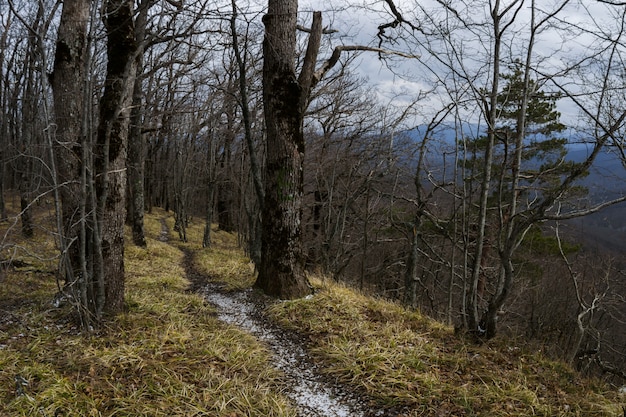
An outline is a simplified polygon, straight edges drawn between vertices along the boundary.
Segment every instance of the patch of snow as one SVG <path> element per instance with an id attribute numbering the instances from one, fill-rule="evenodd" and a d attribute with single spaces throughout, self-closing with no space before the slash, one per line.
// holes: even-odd
<path id="1" fill-rule="evenodd" d="M 249 332 L 268 345 L 273 354 L 274 365 L 285 374 L 291 386 L 288 396 L 298 407 L 302 415 L 320 417 L 365 417 L 365 412 L 362 408 L 362 402 L 347 393 L 338 392 L 338 389 L 324 380 L 302 346 L 263 321 L 258 315 L 256 306 L 250 299 L 250 290 L 236 293 L 222 293 L 216 286 L 208 285 L 203 292 L 206 300 L 217 308 L 219 319 L 229 324 L 237 326 Z"/>

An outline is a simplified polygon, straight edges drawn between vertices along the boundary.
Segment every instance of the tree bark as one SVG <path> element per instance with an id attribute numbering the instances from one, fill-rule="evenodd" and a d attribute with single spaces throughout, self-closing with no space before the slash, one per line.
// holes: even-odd
<path id="1" fill-rule="evenodd" d="M 269 0 L 268 13 L 262 18 L 265 25 L 263 79 L 263 92 L 267 141 L 267 157 L 265 171 L 265 196 L 262 220 L 262 258 L 256 285 L 269 295 L 290 299 L 302 297 L 311 293 L 311 287 L 305 275 L 301 235 L 301 226 L 303 191 L 303 168 L 304 152 L 302 88 L 296 77 L 295 63 L 297 11 L 298 4 L 296 0 Z"/>
<path id="2" fill-rule="evenodd" d="M 409 249 L 406 263 L 404 303 L 408 308 L 415 308 L 417 304 L 417 281 L 419 254 L 420 245 L 422 244 L 421 239 L 421 217 L 417 214 L 411 228 L 411 236 Z"/>
<path id="3" fill-rule="evenodd" d="M 262 213 L 265 200 L 261 167 L 256 149 L 252 132 L 252 118 L 249 105 L 248 88 L 248 71 L 246 67 L 246 42 L 244 42 L 244 51 L 241 50 L 238 37 L 236 23 L 238 15 L 238 9 L 236 4 L 236 0 L 231 0 L 232 16 L 230 22 L 234 56 L 237 64 L 239 79 L 240 104 L 244 129 L 244 135 L 250 162 L 250 173 L 254 187 L 256 200 L 261 210 L 258 210 L 254 203 L 245 203 L 248 222 L 248 228 L 249 232 L 248 241 L 248 248 L 251 259 L 258 266 L 260 263 L 262 242 L 259 212 Z"/>
<path id="4" fill-rule="evenodd" d="M 205 226 L 202 246 L 206 248 L 211 246 L 211 227 L 214 219 L 215 191 L 217 182 L 216 179 L 217 175 L 216 170 L 217 169 L 216 154 L 217 139 L 214 131 L 214 127 L 211 125 L 209 130 L 210 132 L 207 138 L 207 172 L 206 195 Z"/>
<path id="5" fill-rule="evenodd" d="M 147 246 L 145 235 L 144 224 L 145 195 L 144 190 L 145 154 L 145 140 L 142 130 L 142 118 L 143 102 L 141 80 L 137 77 L 134 88 L 133 97 L 133 104 L 131 112 L 131 125 L 129 133 L 128 148 L 128 211 L 127 215 L 132 231 L 133 243 L 138 246 L 143 247 Z M 138 57 L 138 64 L 141 59 Z M 141 68 L 140 64 L 137 68 Z"/>
<path id="6" fill-rule="evenodd" d="M 232 155 L 233 143 L 235 142 L 236 116 L 236 105 L 234 98 L 230 97 L 224 100 L 223 109 L 226 120 L 227 127 L 224 133 L 224 142 L 223 149 L 219 158 L 220 167 L 223 174 L 217 189 L 217 218 L 219 229 L 230 233 L 235 231 L 235 207 L 233 171 Z M 228 90 L 231 91 L 234 87 L 232 84 L 233 79 L 229 79 L 228 84 Z M 228 78 L 234 78 L 231 74 Z"/>
<path id="7" fill-rule="evenodd" d="M 144 61 L 143 56 L 146 33 L 147 17 L 148 11 L 153 2 L 152 0 L 143 0 L 139 6 L 139 11 L 137 15 L 135 29 L 136 56 L 135 69 L 137 73 L 134 81 L 131 112 L 131 123 L 129 131 L 128 148 L 128 209 L 127 218 L 132 230 L 133 243 L 138 246 L 143 247 L 147 246 L 144 227 L 145 197 L 144 181 L 145 173 L 145 157 L 146 149 L 145 138 L 142 132 L 142 120 L 144 109 L 143 101 L 142 78 L 139 74 L 143 71 Z"/>
<path id="8" fill-rule="evenodd" d="M 100 119 L 98 130 L 96 153 L 96 160 L 98 207 L 102 247 L 102 269 L 105 285 L 105 296 L 104 311 L 111 314 L 122 312 L 124 301 L 124 226 L 126 214 L 126 169 L 127 147 L 130 119 L 130 109 L 132 101 L 132 92 L 136 71 L 133 11 L 133 0 L 107 0 L 105 7 L 105 25 L 107 32 L 107 73 L 104 92 L 100 102 Z"/>
<path id="9" fill-rule="evenodd" d="M 479 214 L 477 228 L 476 245 L 474 253 L 471 277 L 468 294 L 466 294 L 466 316 L 469 332 L 483 333 L 484 329 L 480 328 L 479 301 L 479 284 L 482 267 L 483 253 L 485 242 L 489 193 L 492 181 L 491 181 L 494 148 L 495 144 L 495 127 L 497 119 L 497 97 L 499 89 L 500 65 L 500 59 L 502 35 L 500 28 L 501 19 L 500 10 L 500 1 L 496 0 L 492 11 L 494 40 L 493 47 L 493 62 L 491 90 L 488 98 L 490 103 L 484 102 L 484 111 L 488 127 L 487 142 L 485 150 L 484 164 L 480 189 Z"/>
<path id="10" fill-rule="evenodd" d="M 0 24 L 4 27 L 4 31 L 0 35 L 0 105 L 1 111 L 8 113 L 7 104 L 7 95 L 8 81 L 5 77 L 9 69 L 5 70 L 5 60 L 9 30 L 12 23 L 11 13 L 7 13 L 6 20 L 0 20 Z M 0 221 L 5 221 L 7 217 L 5 198 L 5 157 L 6 141 L 8 137 L 8 123 L 6 115 L 0 118 Z"/>
<path id="11" fill-rule="evenodd" d="M 19 174 L 18 188 L 20 196 L 20 215 L 22 236 L 29 238 L 34 236 L 34 227 L 31 206 L 32 199 L 33 157 L 32 150 L 36 143 L 35 138 L 37 126 L 38 101 L 36 64 L 38 48 L 36 35 L 30 32 L 26 59 L 24 63 L 24 83 L 23 102 L 21 122 L 21 134 L 15 139 L 22 140 L 15 145 L 20 149 L 16 163 L 16 170 Z M 33 31 L 38 31 L 41 24 L 43 11 L 40 6 L 31 27 Z"/>
<path id="12" fill-rule="evenodd" d="M 80 222 L 85 220 L 79 218 L 81 203 L 85 199 L 80 181 L 82 161 L 81 150 L 84 140 L 82 129 L 83 109 L 83 89 L 85 81 L 86 34 L 89 20 L 90 0 L 64 0 L 58 32 L 53 73 L 51 79 L 55 112 L 56 132 L 55 152 L 58 175 L 58 182 L 61 186 L 60 191 L 63 228 L 60 232 L 61 248 L 64 258 L 61 263 L 61 274 L 65 277 L 66 285 L 72 284 L 80 274 L 82 269 L 80 254 L 80 247 L 85 243 L 80 240 Z"/>

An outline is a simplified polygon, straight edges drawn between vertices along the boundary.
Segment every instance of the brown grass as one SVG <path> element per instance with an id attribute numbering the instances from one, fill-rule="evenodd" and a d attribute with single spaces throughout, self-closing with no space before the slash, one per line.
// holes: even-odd
<path id="1" fill-rule="evenodd" d="M 212 230 L 211 247 L 205 249 L 201 246 L 204 230 L 204 223 L 193 218 L 187 229 L 188 242 L 183 244 L 178 237 L 177 233 L 172 232 L 170 238 L 172 244 L 192 250 L 194 254 L 194 261 L 199 272 L 207 275 L 214 281 L 222 283 L 227 291 L 241 290 L 252 286 L 256 278 L 254 267 L 249 258 L 243 254 L 237 240 L 237 235 L 220 230 L 214 224 Z M 173 231 L 174 221 L 173 217 L 167 217 L 168 228 Z"/>
<path id="2" fill-rule="evenodd" d="M 181 264 L 183 253 L 176 247 L 155 239 L 160 233 L 160 218 L 166 214 L 158 211 L 146 218 L 148 250 L 128 245 L 126 252 L 127 284 L 127 312 L 109 321 L 106 327 L 91 335 L 80 334 L 70 318 L 71 308 L 57 309 L 50 304 L 57 285 L 50 274 L 55 263 L 46 264 L 47 269 L 34 272 L 27 270 L 8 270 L 0 289 L 0 402 L 0 416 L 294 416 L 295 412 L 284 395 L 281 374 L 270 366 L 268 352 L 257 340 L 243 332 L 217 321 L 213 310 L 200 296 L 187 291 L 188 287 Z M 27 382 L 19 396 L 14 378 L 19 376 Z M 25 251 L 22 258 L 30 265 L 35 263 Z M 19 244 L 34 247 L 34 241 Z"/>
<path id="3" fill-rule="evenodd" d="M 310 342 L 310 350 L 323 365 L 324 372 L 338 380 L 358 387 L 384 406 L 406 407 L 412 416 L 622 416 L 622 404 L 612 388 L 596 380 L 583 379 L 566 365 L 548 360 L 539 353 L 526 351 L 521 347 L 509 345 L 506 340 L 497 340 L 480 346 L 454 335 L 453 329 L 393 303 L 364 296 L 346 287 L 317 281 L 318 291 L 316 295 L 307 299 L 278 303 L 270 308 L 270 315 L 283 326 L 303 333 Z"/>
<path id="4" fill-rule="evenodd" d="M 2 253 L 17 261 L 0 279 L 0 416 L 295 416 L 295 411 L 284 396 L 281 374 L 270 366 L 268 352 L 252 336 L 217 321 L 213 310 L 197 295 L 189 292 L 182 265 L 184 250 L 192 251 L 197 268 L 233 289 L 249 287 L 255 279 L 249 260 L 240 252 L 235 235 L 214 230 L 213 248 L 201 249 L 203 222 L 192 222 L 188 231 L 189 243 L 181 243 L 173 232 L 168 243 L 159 241 L 162 218 L 171 229 L 174 223 L 170 214 L 157 209 L 145 218 L 149 249 L 126 246 L 127 288 L 126 311 L 93 335 L 82 335 L 71 319 L 71 307 L 53 308 L 50 302 L 57 288 L 55 279 L 56 251 L 50 232 L 52 220 L 49 207 L 39 209 L 38 228 L 34 239 L 22 239 L 16 219 L 0 225 Z M 597 380 L 584 379 L 567 366 L 501 338 L 480 346 L 455 336 L 451 328 L 393 303 L 362 295 L 348 288 L 314 279 L 319 291 L 310 298 L 273 304 L 268 313 L 281 326 L 300 332 L 307 340 L 310 350 L 328 376 L 368 394 L 381 407 L 406 407 L 408 416 L 621 416 L 622 404 L 612 388 Z M 15 379 L 17 375 L 27 381 L 18 395 Z"/>

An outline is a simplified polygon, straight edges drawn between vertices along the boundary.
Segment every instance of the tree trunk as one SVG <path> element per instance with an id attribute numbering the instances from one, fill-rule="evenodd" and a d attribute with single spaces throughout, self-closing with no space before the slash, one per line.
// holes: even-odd
<path id="1" fill-rule="evenodd" d="M 59 230 L 60 236 L 61 250 L 65 257 L 61 262 L 61 273 L 64 277 L 67 285 L 72 285 L 82 270 L 80 247 L 85 244 L 80 235 L 80 224 L 84 219 L 79 218 L 81 203 L 85 199 L 80 181 L 82 161 L 81 150 L 84 140 L 82 129 L 83 109 L 83 91 L 85 80 L 84 66 L 86 55 L 86 36 L 89 19 L 90 2 L 83 0 L 64 0 L 58 32 L 53 73 L 51 77 L 55 112 L 56 132 L 56 147 L 55 151 L 62 210 L 63 230 Z"/>
<path id="2" fill-rule="evenodd" d="M 224 139 L 223 149 L 219 158 L 222 175 L 220 183 L 217 189 L 217 218 L 219 229 L 230 233 L 235 230 L 235 225 L 234 221 L 235 217 L 234 184 L 234 176 L 232 160 L 232 150 L 235 139 L 236 119 L 236 104 L 232 98 L 227 98 L 223 106 L 227 124 Z M 228 90 L 231 91 L 232 87 L 232 80 L 228 80 Z"/>
<path id="3" fill-rule="evenodd" d="M 19 174 L 18 188 L 20 196 L 20 215 L 22 236 L 29 238 L 34 235 L 31 205 L 32 201 L 32 187 L 34 158 L 33 149 L 36 144 L 36 136 L 39 108 L 39 83 L 38 78 L 40 73 L 36 70 L 37 60 L 39 55 L 37 34 L 31 32 L 28 37 L 28 45 L 24 62 L 23 60 L 24 70 L 23 74 L 24 80 L 21 119 L 21 134 L 17 135 L 16 139 L 21 141 L 15 145 L 20 149 L 16 163 L 16 170 Z M 37 13 L 31 24 L 32 30 L 38 33 L 43 23 L 43 9 L 41 5 L 37 8 Z"/>
<path id="4" fill-rule="evenodd" d="M 124 296 L 124 226 L 126 214 L 126 167 L 127 147 L 130 119 L 129 114 L 132 101 L 132 91 L 136 71 L 133 12 L 133 0 L 107 0 L 104 23 L 107 30 L 107 73 L 104 92 L 100 102 L 100 119 L 98 130 L 96 157 L 96 171 L 98 175 L 96 183 L 100 218 L 102 246 L 102 270 L 105 282 L 105 296 L 104 311 L 111 314 L 119 313 L 123 310 Z"/>
<path id="5" fill-rule="evenodd" d="M 246 66 L 245 49 L 242 53 L 239 43 L 236 27 L 236 22 L 238 14 L 236 0 L 231 0 L 232 14 L 230 22 L 233 41 L 233 50 L 237 64 L 239 76 L 239 80 L 240 102 L 242 114 L 242 120 L 244 127 L 244 135 L 248 151 L 250 162 L 250 173 L 254 186 L 256 201 L 261 210 L 258 210 L 255 203 L 244 203 L 248 221 L 248 246 L 249 256 L 257 267 L 261 261 L 262 233 L 261 229 L 259 211 L 262 213 L 265 200 L 261 167 L 255 146 L 254 139 L 252 132 L 252 118 L 249 106 L 248 89 L 248 75 Z"/>
<path id="6" fill-rule="evenodd" d="M 267 14 L 262 18 L 265 25 L 263 80 L 263 92 L 267 140 L 267 157 L 265 171 L 265 199 L 262 217 L 262 258 L 256 285 L 268 294 L 283 298 L 299 298 L 311 293 L 311 288 L 304 272 L 304 261 L 301 238 L 301 226 L 303 191 L 303 166 L 304 152 L 302 88 L 295 74 L 296 27 L 298 0 L 270 0 Z"/>
<path id="7" fill-rule="evenodd" d="M 214 184 L 209 181 L 206 188 L 207 192 L 207 203 L 205 213 L 205 226 L 203 236 L 202 248 L 206 248 L 211 247 L 212 242 L 211 239 L 211 227 L 213 219 L 214 191 Z"/>
<path id="8" fill-rule="evenodd" d="M 144 179 L 145 173 L 145 138 L 142 132 L 143 127 L 142 120 L 144 108 L 143 101 L 142 78 L 139 74 L 143 69 L 143 59 L 145 36 L 147 21 L 147 14 L 152 0 L 142 0 L 136 22 L 135 39 L 137 48 L 135 67 L 137 74 L 134 81 L 131 112 L 131 123 L 129 131 L 128 148 L 128 209 L 127 218 L 132 230 L 133 243 L 138 246 L 143 247 L 147 246 L 145 235 L 144 223 L 145 201 Z"/>
<path id="9" fill-rule="evenodd" d="M 421 218 L 417 214 L 411 229 L 411 243 L 409 249 L 405 274 L 405 285 L 404 304 L 410 308 L 415 308 L 417 304 L 417 284 L 418 280 L 417 275 L 418 271 L 419 251 L 421 243 Z"/>
<path id="10" fill-rule="evenodd" d="M 7 98 L 8 80 L 5 74 L 8 74 L 8 69 L 5 70 L 5 59 L 7 47 L 7 40 L 9 33 L 9 29 L 12 22 L 11 14 L 7 13 L 6 22 L 3 18 L 0 22 L 5 29 L 0 34 L 0 111 L 5 113 L 0 119 L 0 222 L 7 219 L 5 196 L 5 151 L 9 134 L 8 133 L 8 118 L 6 115 L 8 112 Z"/>
<path id="11" fill-rule="evenodd" d="M 205 225 L 202 247 L 211 247 L 211 228 L 214 217 L 215 194 L 217 171 L 216 153 L 217 139 L 212 125 L 207 140 L 207 175 L 206 194 Z"/>
<path id="12" fill-rule="evenodd" d="M 4 196 L 5 192 L 4 188 L 4 176 L 5 178 L 4 171 L 3 154 L 4 153 L 0 152 L 0 222 L 7 221 L 7 216 L 6 205 Z M 1 142 L 0 146 L 2 146 Z"/>
<path id="13" fill-rule="evenodd" d="M 484 110 L 488 126 L 487 144 L 485 150 L 484 163 L 480 188 L 479 213 L 476 239 L 470 284 L 466 296 L 466 317 L 469 331 L 481 333 L 479 309 L 479 284 L 482 271 L 483 253 L 485 242 L 488 208 L 488 201 L 489 193 L 492 182 L 492 169 L 495 140 L 495 130 L 497 118 L 497 98 L 499 90 L 501 40 L 500 21 L 502 17 L 499 13 L 500 2 L 496 1 L 493 10 L 493 31 L 494 35 L 492 81 L 489 97 L 489 103 Z"/>
<path id="14" fill-rule="evenodd" d="M 144 214 L 145 204 L 144 193 L 145 139 L 142 133 L 142 113 L 143 107 L 142 100 L 141 80 L 137 76 L 135 83 L 133 94 L 133 104 L 131 112 L 131 125 L 129 133 L 128 148 L 128 218 L 132 231 L 133 243 L 138 246 L 143 247 L 147 246 L 144 227 Z"/>

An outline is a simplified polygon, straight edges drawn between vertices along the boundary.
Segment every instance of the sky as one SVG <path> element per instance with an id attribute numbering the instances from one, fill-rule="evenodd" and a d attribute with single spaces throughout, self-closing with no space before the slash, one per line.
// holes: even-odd
<path id="1" fill-rule="evenodd" d="M 569 1 L 545 29 L 537 34 L 533 52 L 533 59 L 543 74 L 558 75 L 558 81 L 572 91 L 580 93 L 590 88 L 600 64 L 591 65 L 587 62 L 586 73 L 572 74 L 570 79 L 559 75 L 558 70 L 584 56 L 589 56 L 592 50 L 601 46 L 601 37 L 615 38 L 620 29 L 620 15 L 626 7 L 611 7 L 594 0 Z M 363 52 L 357 59 L 353 70 L 358 74 L 367 77 L 378 89 L 378 99 L 382 102 L 407 104 L 419 94 L 431 89 L 437 77 L 449 79 L 449 70 L 435 56 L 424 49 L 423 44 L 429 42 L 439 55 L 450 47 L 434 41 L 415 31 L 415 37 L 408 42 L 399 39 L 394 43 L 384 44 L 385 48 L 419 53 L 422 59 L 390 58 L 394 66 L 393 71 L 373 53 Z M 300 0 L 300 19 L 306 22 L 308 12 L 321 9 L 325 23 L 337 31 L 330 40 L 332 46 L 339 44 L 362 44 L 376 46 L 378 24 L 391 21 L 387 6 L 383 0 L 348 0 L 340 1 L 318 0 Z M 462 62 L 469 72 L 477 76 L 476 86 L 489 86 L 486 51 L 492 39 L 489 27 L 481 27 L 482 22 L 489 21 L 488 10 L 480 7 L 481 1 L 469 1 L 449 0 L 465 20 L 476 26 L 471 31 L 454 28 L 450 31 L 456 47 L 466 51 Z M 532 1 L 509 0 L 502 1 L 503 7 L 514 3 L 523 5 L 504 38 L 504 50 L 509 51 L 503 57 L 502 62 L 515 58 L 524 59 L 528 40 Z M 445 28 L 444 9 L 436 0 L 396 0 L 397 6 L 408 20 L 421 6 L 430 16 L 441 16 L 432 23 Z M 560 100 L 558 105 L 563 121 L 569 124 L 577 123 L 581 114 L 580 108 L 570 100 Z M 423 101 L 422 109 L 425 118 L 448 100 L 439 87 L 439 94 Z M 551 11 L 557 10 L 564 1 L 546 0 L 537 0 L 537 20 L 542 18 Z M 556 89 L 554 85 L 548 82 L 544 89 Z M 468 118 L 475 111 L 467 108 Z M 626 55 L 622 44 L 618 51 Z M 606 61 L 606 52 L 599 62 Z M 411 22 L 419 23 L 417 18 L 411 18 Z M 398 97 L 398 93 L 405 93 L 404 97 Z M 407 30 L 402 35 L 411 35 Z M 468 5 L 464 11 L 464 2 Z M 453 24 L 458 21 L 450 19 Z"/>

